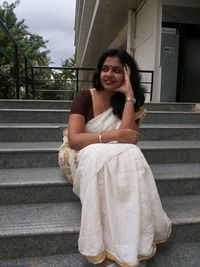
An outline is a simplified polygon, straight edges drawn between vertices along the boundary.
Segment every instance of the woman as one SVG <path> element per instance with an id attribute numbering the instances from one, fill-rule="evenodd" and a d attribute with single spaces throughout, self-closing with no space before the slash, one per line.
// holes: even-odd
<path id="1" fill-rule="evenodd" d="M 71 174 L 71 180 L 75 194 L 81 199 L 82 207 L 81 222 L 79 240 L 79 250 L 88 260 L 100 267 L 111 266 L 133 267 L 138 265 L 140 261 L 152 257 L 155 253 L 156 248 L 155 244 L 166 240 L 169 236 L 171 229 L 171 222 L 163 210 L 152 173 L 141 151 L 136 145 L 139 139 L 138 127 L 144 114 L 144 91 L 141 87 L 136 62 L 125 50 L 110 49 L 100 57 L 94 79 L 94 88 L 77 93 L 73 103 L 69 119 L 68 138 L 60 148 L 59 161 L 62 168 L 66 169 L 69 163 Z M 65 146 L 68 141 L 69 147 Z"/>

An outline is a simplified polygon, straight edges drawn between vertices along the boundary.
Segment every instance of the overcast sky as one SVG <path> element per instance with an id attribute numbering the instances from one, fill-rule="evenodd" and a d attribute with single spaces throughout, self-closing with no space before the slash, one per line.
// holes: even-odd
<path id="1" fill-rule="evenodd" d="M 56 66 L 60 66 L 61 62 L 61 58 L 63 60 L 74 55 L 75 48 L 74 47 L 74 26 L 75 8 L 75 4 L 76 0 L 21 0 L 19 5 L 15 10 L 18 20 L 25 19 L 25 24 L 28 26 L 31 33 L 35 33 L 41 36 L 46 40 L 50 40 L 47 44 L 48 49 L 52 52 L 50 55 L 52 60 Z M 8 4 L 15 2 L 15 0 L 7 0 Z M 1 3 L 4 0 L 0 0 Z"/>

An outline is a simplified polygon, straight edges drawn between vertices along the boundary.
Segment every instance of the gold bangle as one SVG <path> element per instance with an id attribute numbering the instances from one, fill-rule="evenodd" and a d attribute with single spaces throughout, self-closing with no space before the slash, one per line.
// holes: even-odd
<path id="1" fill-rule="evenodd" d="M 102 143 L 102 132 L 99 132 L 98 135 L 99 139 L 99 143 Z"/>

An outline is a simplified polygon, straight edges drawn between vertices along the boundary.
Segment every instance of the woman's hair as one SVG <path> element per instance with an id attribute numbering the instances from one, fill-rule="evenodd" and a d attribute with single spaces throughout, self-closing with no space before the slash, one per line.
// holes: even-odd
<path id="1" fill-rule="evenodd" d="M 93 79 L 93 85 L 96 89 L 97 90 L 102 90 L 103 88 L 102 84 L 101 83 L 100 76 L 102 69 L 102 67 L 107 57 L 118 57 L 120 61 L 123 66 L 128 65 L 131 71 L 130 77 L 130 81 L 134 92 L 134 96 L 136 100 L 136 102 L 134 106 L 136 113 L 139 109 L 139 107 L 143 105 L 145 100 L 145 96 L 144 95 L 145 91 L 143 87 L 141 86 L 140 81 L 140 75 L 139 73 L 137 64 L 133 57 L 130 56 L 125 50 L 115 49 L 109 49 L 101 56 L 98 62 L 96 71 L 94 72 Z M 125 102 L 125 96 L 123 93 L 119 92 L 111 96 L 110 102 L 111 106 L 113 109 L 113 113 L 119 117 L 121 120 Z"/>

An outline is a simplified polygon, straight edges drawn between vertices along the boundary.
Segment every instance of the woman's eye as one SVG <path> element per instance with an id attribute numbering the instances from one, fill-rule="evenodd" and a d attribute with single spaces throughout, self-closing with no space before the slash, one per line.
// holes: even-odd
<path id="1" fill-rule="evenodd" d="M 112 71 L 117 74 L 124 72 L 123 71 L 122 67 L 112 67 Z"/>
<path id="2" fill-rule="evenodd" d="M 102 67 L 102 71 L 104 72 L 108 72 L 110 69 L 113 73 L 118 74 L 123 73 L 123 68 L 120 66 L 114 66 L 110 67 L 105 65 L 105 66 Z"/>
<path id="3" fill-rule="evenodd" d="M 102 69 L 103 72 L 108 72 L 109 71 L 109 67 L 107 66 L 103 66 Z"/>

